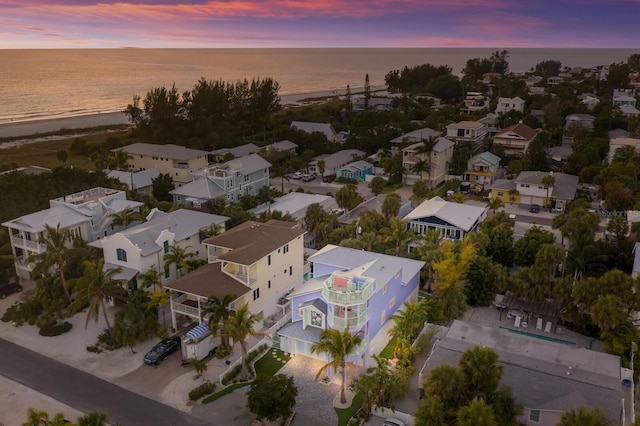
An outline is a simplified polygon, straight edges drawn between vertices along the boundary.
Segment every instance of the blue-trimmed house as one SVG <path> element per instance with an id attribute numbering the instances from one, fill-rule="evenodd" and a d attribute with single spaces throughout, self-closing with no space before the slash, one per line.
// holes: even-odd
<path id="1" fill-rule="evenodd" d="M 429 230 L 436 230 L 440 231 L 442 238 L 455 241 L 461 240 L 465 235 L 476 230 L 487 215 L 487 208 L 483 207 L 445 201 L 445 200 L 439 197 L 435 197 L 426 200 L 404 217 L 408 229 L 418 236 L 425 234 Z"/>
<path id="2" fill-rule="evenodd" d="M 362 160 L 359 160 L 348 164 L 344 166 L 340 169 L 340 177 L 353 180 L 365 182 L 367 175 L 373 175 L 374 170 L 374 166 L 366 161 Z"/>
<path id="3" fill-rule="evenodd" d="M 388 342 L 388 330 L 391 318 L 406 301 L 417 301 L 420 281 L 420 271 L 426 262 L 332 245 L 327 245 L 308 259 L 312 266 L 313 278 L 287 296 L 292 305 L 292 322 L 277 332 L 282 350 L 293 355 L 302 355 L 329 361 L 326 353 L 311 354 L 311 346 L 319 341 L 322 330 L 329 328 L 344 330 L 346 326 L 350 332 L 360 334 L 363 340 L 357 352 L 347 358 L 347 363 L 355 368 L 356 374 L 361 367 L 365 371 L 372 356 L 379 353 Z"/>

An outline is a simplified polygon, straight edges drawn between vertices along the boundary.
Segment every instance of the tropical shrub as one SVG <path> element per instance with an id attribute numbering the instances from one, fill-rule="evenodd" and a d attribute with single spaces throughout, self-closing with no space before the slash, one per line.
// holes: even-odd
<path id="1" fill-rule="evenodd" d="M 39 330 L 39 334 L 42 336 L 52 337 L 60 335 L 66 333 L 72 329 L 72 324 L 66 321 L 58 324 L 55 320 L 51 323 L 46 325 Z"/>
<path id="2" fill-rule="evenodd" d="M 201 398 L 208 395 L 214 393 L 216 388 L 216 384 L 206 380 L 206 381 L 189 392 L 188 396 L 190 401 L 196 401 Z"/>

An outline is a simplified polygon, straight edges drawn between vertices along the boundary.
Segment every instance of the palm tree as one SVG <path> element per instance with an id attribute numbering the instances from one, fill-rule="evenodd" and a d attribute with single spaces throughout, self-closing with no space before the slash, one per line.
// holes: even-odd
<path id="1" fill-rule="evenodd" d="M 440 231 L 436 230 L 426 230 L 428 231 L 421 236 L 422 244 L 414 248 L 411 254 L 413 258 L 426 262 L 425 266 L 427 274 L 426 280 L 428 288 L 432 282 L 433 274 L 433 264 L 441 260 L 442 256 L 440 249 L 440 245 L 442 241 L 442 235 Z"/>
<path id="2" fill-rule="evenodd" d="M 326 353 L 330 356 L 331 360 L 324 365 L 318 372 L 316 376 L 316 381 L 330 366 L 335 374 L 340 367 L 342 370 L 342 378 L 340 400 L 342 404 L 346 403 L 346 393 L 345 393 L 347 377 L 346 364 L 346 358 L 353 354 L 362 342 L 362 337 L 356 334 L 350 333 L 347 326 L 342 333 L 335 329 L 326 329 L 322 331 L 319 342 L 311 346 L 311 353 Z"/>
<path id="3" fill-rule="evenodd" d="M 326 170 L 326 164 L 325 160 L 321 160 L 318 160 L 317 165 L 319 173 L 320 171 L 322 182 L 324 182 L 324 174 Z"/>
<path id="4" fill-rule="evenodd" d="M 187 250 L 192 247 L 188 246 L 184 248 L 176 245 L 171 245 L 173 246 L 169 246 L 169 252 L 165 254 L 163 258 L 164 262 L 164 268 L 169 269 L 172 264 L 176 264 L 176 271 L 177 277 L 180 277 L 183 269 L 188 271 L 190 266 L 189 261 L 193 260 L 194 257 L 196 257 L 195 253 L 187 252 Z"/>
<path id="5" fill-rule="evenodd" d="M 289 171 L 289 167 L 287 163 L 280 163 L 271 169 L 272 175 L 272 177 L 277 178 L 277 177 L 281 178 L 281 192 L 284 193 L 284 182 L 285 178 L 289 183 L 290 179 L 288 175 Z"/>
<path id="6" fill-rule="evenodd" d="M 77 419 L 77 426 L 108 426 L 108 415 L 102 412 L 92 411 L 82 416 Z"/>
<path id="7" fill-rule="evenodd" d="M 45 246 L 45 250 L 38 254 L 33 255 L 32 258 L 36 263 L 36 267 L 34 269 L 34 273 L 39 274 L 43 274 L 55 266 L 68 299 L 71 303 L 71 296 L 65 276 L 65 271 L 67 260 L 67 254 L 68 250 L 67 245 L 71 238 L 71 232 L 67 229 L 60 229 L 59 223 L 55 228 L 45 224 L 45 233 L 39 238 L 38 243 Z"/>
<path id="8" fill-rule="evenodd" d="M 133 158 L 132 156 L 122 149 L 117 150 L 112 152 L 109 156 L 109 166 L 111 169 L 127 171 L 128 169 L 128 161 Z"/>
<path id="9" fill-rule="evenodd" d="M 428 171 L 426 172 L 430 172 L 430 165 L 428 160 L 419 159 L 411 168 L 411 170 L 420 176 L 420 179 L 422 182 L 423 178 L 423 172 Z"/>
<path id="10" fill-rule="evenodd" d="M 449 364 L 442 364 L 430 370 L 423 384 L 426 395 L 430 397 L 439 397 L 446 409 L 457 411 L 457 409 L 468 401 L 467 393 L 468 389 L 464 376 L 457 368 Z"/>
<path id="11" fill-rule="evenodd" d="M 572 409 L 563 413 L 557 426 L 608 426 L 610 423 L 602 410 L 598 408 L 591 410 L 581 406 L 578 410 Z"/>
<path id="12" fill-rule="evenodd" d="M 115 213 L 110 216 L 112 220 L 111 225 L 114 226 L 121 226 L 126 229 L 131 224 L 137 222 L 142 222 L 146 219 L 141 213 L 132 209 L 126 209 L 119 213 Z"/>
<path id="13" fill-rule="evenodd" d="M 384 238 L 384 242 L 390 246 L 390 252 L 398 256 L 404 251 L 406 251 L 407 246 L 412 237 L 412 233 L 406 229 L 406 223 L 397 217 L 392 217 L 387 228 L 383 228 L 380 232 Z"/>
<path id="14" fill-rule="evenodd" d="M 503 367 L 497 364 L 498 360 L 498 356 L 496 352 L 490 348 L 484 347 L 476 346 L 465 351 L 460 358 L 459 363 L 459 368 L 461 372 L 465 377 L 468 388 L 473 390 L 472 398 L 476 396 L 482 398 L 486 401 L 489 396 L 497 389 L 502 375 Z"/>
<path id="15" fill-rule="evenodd" d="M 41 410 L 37 410 L 33 408 L 29 408 L 27 414 L 27 421 L 21 425 L 24 426 L 62 426 L 67 423 L 62 413 L 56 413 L 51 420 L 47 412 Z"/>
<path id="16" fill-rule="evenodd" d="M 619 296 L 612 294 L 600 295 L 594 304 L 590 307 L 590 311 L 593 323 L 597 325 L 602 331 L 608 331 L 616 328 L 627 321 L 627 314 L 625 310 L 625 306 L 622 300 Z"/>
<path id="17" fill-rule="evenodd" d="M 143 288 L 147 289 L 153 287 L 154 292 L 157 286 L 158 287 L 162 288 L 161 280 L 160 275 L 155 266 L 151 266 L 146 272 L 137 274 L 137 278 Z"/>
<path id="18" fill-rule="evenodd" d="M 420 154 L 427 154 L 427 171 L 429 175 L 429 187 L 431 190 L 431 178 L 432 164 L 431 160 L 432 156 L 432 152 L 434 148 L 438 142 L 438 136 L 431 135 L 425 140 L 424 138 L 422 141 L 422 145 L 419 147 L 418 152 Z"/>
<path id="19" fill-rule="evenodd" d="M 458 426 L 498 426 L 498 422 L 495 420 L 495 416 L 492 407 L 482 400 L 475 400 L 468 405 L 460 408 L 457 413 Z"/>
<path id="20" fill-rule="evenodd" d="M 391 193 L 386 196 L 381 207 L 382 213 L 387 220 L 391 218 L 397 216 L 400 210 L 402 202 L 401 197 L 396 193 Z"/>
<path id="21" fill-rule="evenodd" d="M 487 202 L 487 207 L 492 210 L 495 215 L 496 211 L 496 210 L 504 206 L 504 203 L 498 198 L 492 198 Z"/>
<path id="22" fill-rule="evenodd" d="M 160 285 L 160 288 L 150 293 L 150 298 L 148 304 L 149 307 L 157 307 L 162 313 L 163 323 L 163 327 L 166 331 L 167 327 L 166 320 L 166 316 L 164 308 L 169 302 L 171 298 L 171 292 L 167 291 Z"/>
<path id="23" fill-rule="evenodd" d="M 201 320 L 204 320 L 208 314 L 207 323 L 208 327 L 212 332 L 214 338 L 217 335 L 220 327 L 224 328 L 224 325 L 228 319 L 232 311 L 229 308 L 230 304 L 235 300 L 236 296 L 232 294 L 227 294 L 221 298 L 213 295 L 209 297 L 205 305 L 207 306 L 201 313 Z M 222 334 L 221 339 L 221 344 L 225 346 L 229 346 L 228 337 Z"/>
<path id="24" fill-rule="evenodd" d="M 254 324 L 258 321 L 258 317 L 255 315 L 250 313 L 248 305 L 245 305 L 229 315 L 228 320 L 223 324 L 222 334 L 226 337 L 231 338 L 234 345 L 239 342 L 242 353 L 242 360 L 241 369 L 239 375 L 240 379 L 246 379 L 248 375 L 247 359 L 247 337 L 255 335 L 253 328 Z"/>
<path id="25" fill-rule="evenodd" d="M 97 322 L 100 313 L 102 310 L 109 334 L 111 331 L 111 327 L 108 318 L 105 304 L 105 300 L 110 297 L 121 297 L 124 292 L 122 285 L 122 280 L 115 279 L 114 276 L 123 270 L 120 268 L 104 269 L 104 258 L 97 261 L 87 261 L 83 262 L 84 270 L 83 275 L 73 281 L 76 298 L 71 306 L 73 311 L 77 311 L 88 303 L 88 308 L 85 326 L 87 328 L 90 318 Z"/>
<path id="26" fill-rule="evenodd" d="M 223 224 L 212 223 L 204 232 L 205 239 L 206 238 L 210 238 L 218 235 L 223 232 L 225 228 Z"/>
<path id="27" fill-rule="evenodd" d="M 548 209 L 551 205 L 551 201 L 549 198 L 549 193 L 550 189 L 554 187 L 556 180 L 552 173 L 550 172 L 547 176 L 543 177 L 541 181 L 542 184 L 546 190 L 547 194 L 546 199 L 546 206 Z"/>
<path id="28" fill-rule="evenodd" d="M 508 192 L 510 203 L 511 204 L 513 204 L 519 194 L 519 191 L 516 189 L 512 189 L 508 191 Z"/>

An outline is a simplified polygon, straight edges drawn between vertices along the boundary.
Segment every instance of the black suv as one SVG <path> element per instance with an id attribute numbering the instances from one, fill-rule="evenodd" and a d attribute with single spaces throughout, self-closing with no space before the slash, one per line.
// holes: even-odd
<path id="1" fill-rule="evenodd" d="M 22 286 L 18 283 L 14 282 L 11 282 L 7 283 L 0 283 L 0 299 L 4 299 L 11 294 L 20 292 L 23 290 Z"/>
<path id="2" fill-rule="evenodd" d="M 144 362 L 149 365 L 158 365 L 166 358 L 172 353 L 178 349 L 181 345 L 181 340 L 179 336 L 174 336 L 163 340 L 154 346 L 144 357 Z"/>

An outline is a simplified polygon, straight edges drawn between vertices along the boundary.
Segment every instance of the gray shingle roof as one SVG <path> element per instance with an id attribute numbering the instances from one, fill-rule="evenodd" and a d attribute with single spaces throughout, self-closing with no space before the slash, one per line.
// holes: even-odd
<path id="1" fill-rule="evenodd" d="M 301 308 L 308 306 L 313 306 L 317 310 L 322 313 L 326 315 L 327 313 L 327 303 L 322 300 L 318 298 L 316 299 L 310 300 L 302 304 L 300 307 Z"/>
<path id="2" fill-rule="evenodd" d="M 616 356 L 514 333 L 507 330 L 487 327 L 455 320 L 446 335 L 437 345 L 427 363 L 427 371 L 444 363 L 456 365 L 462 352 L 477 345 L 492 348 L 498 353 L 503 370 L 502 384 L 510 387 L 519 403 L 528 408 L 565 411 L 578 406 L 585 406 L 590 409 L 601 407 L 612 421 L 618 421 L 621 407 L 621 390 L 620 359 Z"/>
<path id="3" fill-rule="evenodd" d="M 188 160 L 208 155 L 206 151 L 197 150 L 173 144 L 160 145 L 143 143 L 137 143 L 110 150 L 113 152 L 121 150 L 133 155 L 155 156 L 167 158 L 175 160 Z"/>
<path id="4" fill-rule="evenodd" d="M 259 155 L 257 154 L 252 154 L 245 156 L 231 160 L 224 164 L 228 164 L 232 167 L 237 166 L 241 168 L 243 175 L 249 174 L 259 170 L 271 167 L 271 164 Z"/>
<path id="5" fill-rule="evenodd" d="M 580 177 L 563 173 L 544 172 L 534 171 L 522 171 L 515 180 L 516 183 L 524 183 L 538 185 L 542 185 L 542 179 L 552 173 L 555 179 L 555 183 L 552 191 L 550 195 L 553 198 L 564 200 L 571 200 L 575 197 Z"/>
<path id="6" fill-rule="evenodd" d="M 390 142 L 395 144 L 400 143 L 410 143 L 419 142 L 427 139 L 432 136 L 436 137 L 440 137 L 440 132 L 434 130 L 429 128 L 422 128 L 407 133 L 393 139 Z"/>

